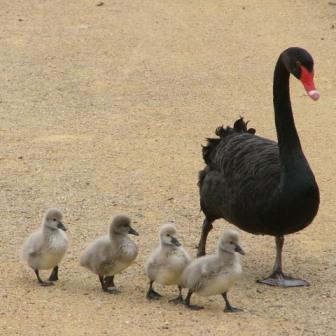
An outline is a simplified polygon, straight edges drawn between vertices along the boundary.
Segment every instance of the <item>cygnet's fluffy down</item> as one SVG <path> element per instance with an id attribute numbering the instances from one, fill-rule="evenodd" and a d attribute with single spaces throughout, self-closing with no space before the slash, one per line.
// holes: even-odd
<path id="1" fill-rule="evenodd" d="M 154 282 L 164 285 L 177 285 L 179 289 L 179 296 L 175 299 L 171 300 L 171 302 L 178 303 L 183 302 L 181 291 L 181 277 L 184 270 L 191 260 L 188 254 L 181 245 L 176 236 L 176 227 L 172 224 L 165 224 L 161 226 L 160 233 L 160 244 L 152 253 L 149 257 L 145 266 L 146 273 L 150 280 L 149 287 L 146 297 L 149 299 L 158 299 L 162 296 L 152 288 Z"/>
<path id="2" fill-rule="evenodd" d="M 114 218 L 109 226 L 109 230 L 108 234 L 99 238 L 93 242 L 85 249 L 80 258 L 80 264 L 94 273 L 98 275 L 101 285 L 103 291 L 113 294 L 113 293 L 117 293 L 114 282 L 114 276 L 130 266 L 136 258 L 138 253 L 138 247 L 128 236 L 128 234 L 139 235 L 131 226 L 131 222 L 129 217 L 124 215 L 119 215 Z"/>
<path id="3" fill-rule="evenodd" d="M 227 292 L 241 276 L 242 269 L 239 255 L 236 253 L 245 254 L 239 244 L 239 236 L 237 232 L 233 230 L 226 230 L 219 240 L 216 254 L 214 255 L 204 256 L 196 259 L 188 265 L 183 274 L 182 279 L 183 287 L 189 288 L 189 291 L 185 301 L 186 306 L 192 309 L 201 309 L 201 307 L 189 304 L 192 293 L 196 293 L 202 296 L 222 295 L 226 305 L 224 311 L 227 312 L 232 312 L 240 310 L 231 306 L 227 298 Z"/>
<path id="4" fill-rule="evenodd" d="M 35 272 L 35 273 L 40 285 L 45 286 L 53 285 L 53 281 L 58 281 L 58 266 L 67 251 L 68 245 L 68 239 L 65 233 L 66 229 L 62 221 L 62 213 L 57 209 L 49 209 L 44 216 L 41 228 L 30 236 L 24 244 L 23 249 L 22 257 Z M 43 281 L 40 277 L 39 270 L 46 270 L 54 268 L 49 278 L 49 281 Z"/>

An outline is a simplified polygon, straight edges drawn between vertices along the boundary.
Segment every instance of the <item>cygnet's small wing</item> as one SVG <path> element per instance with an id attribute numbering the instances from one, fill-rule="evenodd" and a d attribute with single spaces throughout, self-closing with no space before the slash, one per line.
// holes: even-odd
<path id="1" fill-rule="evenodd" d="M 209 279 L 216 276 L 220 270 L 220 266 L 216 264 L 217 258 L 215 255 L 207 255 L 209 256 L 204 256 L 196 259 L 192 261 L 186 269 L 185 273 L 183 274 L 184 282 L 187 288 L 189 288 L 196 292 L 202 289 Z"/>
<path id="2" fill-rule="evenodd" d="M 154 249 L 154 250 L 148 258 L 145 264 L 145 270 L 147 275 L 151 280 L 155 280 L 156 276 L 156 271 L 157 273 L 159 269 L 164 263 L 164 259 L 160 246 Z"/>
<path id="3" fill-rule="evenodd" d="M 42 232 L 38 231 L 36 232 L 35 232 L 28 238 L 23 247 L 22 254 L 23 259 L 27 261 L 29 258 L 36 257 L 42 254 L 43 246 L 44 241 L 43 238 Z"/>
<path id="4" fill-rule="evenodd" d="M 111 247 L 111 243 L 108 236 L 104 236 L 97 239 L 90 244 L 83 252 L 80 258 L 80 265 L 85 267 L 89 269 L 95 273 L 97 273 L 99 269 L 101 264 L 107 263 L 107 261 L 110 257 L 110 254 L 108 252 Z"/>
<path id="5" fill-rule="evenodd" d="M 185 287 L 195 291 L 195 289 L 199 287 L 202 280 L 202 259 L 207 258 L 205 257 L 201 257 L 193 261 L 188 265 L 183 273 L 182 278 L 182 283 L 183 287 Z"/>

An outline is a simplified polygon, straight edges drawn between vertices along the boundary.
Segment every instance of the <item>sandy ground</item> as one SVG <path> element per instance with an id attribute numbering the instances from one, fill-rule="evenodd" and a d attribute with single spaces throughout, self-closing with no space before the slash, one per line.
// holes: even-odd
<path id="1" fill-rule="evenodd" d="M 335 310 L 335 242 L 336 236 L 334 172 L 335 168 L 336 78 L 336 5 L 327 1 L 227 1 L 105 0 L 101 7 L 98 0 L 69 1 L 65 0 L 0 0 L 0 119 L 1 214 L 0 257 L 0 335 L 158 335 L 292 335 L 336 335 Z M 285 268 L 288 272 L 305 278 L 311 282 L 311 288 L 277 289 L 256 284 L 254 280 L 270 271 L 274 256 L 274 243 L 271 237 L 258 237 L 242 232 L 242 244 L 246 251 L 243 280 L 230 292 L 231 303 L 245 310 L 238 314 L 223 314 L 223 300 L 218 296 L 208 299 L 195 296 L 194 301 L 205 306 L 204 311 L 194 312 L 167 302 L 175 296 L 175 288 L 158 288 L 165 297 L 161 302 L 148 303 L 145 298 L 147 283 L 143 268 L 145 258 L 156 244 L 159 224 L 174 220 L 186 248 L 194 256 L 203 217 L 199 210 L 197 174 L 202 167 L 201 144 L 220 124 L 230 124 L 240 115 L 245 116 L 261 135 L 276 139 L 272 107 L 272 77 L 274 64 L 279 52 L 290 46 L 306 47 L 314 56 L 316 65 L 316 82 L 322 97 L 316 104 L 307 98 L 299 82 L 292 80 L 292 97 L 296 123 L 304 149 L 319 182 L 321 193 L 321 208 L 313 224 L 304 231 L 288 237 L 284 251 Z M 104 233 L 112 216 L 121 212 L 128 212 L 141 235 L 136 239 L 141 249 L 137 263 L 115 279 L 122 293 L 116 297 L 102 293 L 96 277 L 78 266 L 78 255 L 91 240 Z M 20 261 L 20 251 L 24 239 L 39 226 L 43 212 L 52 205 L 63 209 L 72 244 L 60 268 L 60 280 L 55 287 L 43 288 L 37 285 L 33 272 Z M 219 235 L 228 224 L 219 220 L 209 238 L 208 251 L 213 251 Z"/>

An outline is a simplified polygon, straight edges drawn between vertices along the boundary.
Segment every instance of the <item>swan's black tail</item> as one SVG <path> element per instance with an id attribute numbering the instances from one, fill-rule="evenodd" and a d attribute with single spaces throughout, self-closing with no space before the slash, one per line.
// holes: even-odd
<path id="1" fill-rule="evenodd" d="M 245 122 L 243 119 L 243 117 L 241 117 L 237 120 L 236 120 L 233 127 L 234 129 L 235 130 L 239 132 L 246 132 L 251 134 L 255 134 L 256 132 L 257 131 L 253 128 L 251 128 L 247 129 L 247 124 L 248 126 L 249 121 Z"/>
<path id="2" fill-rule="evenodd" d="M 247 125 L 249 121 L 245 122 L 242 116 L 239 119 L 234 122 L 233 128 L 229 126 L 228 125 L 225 129 L 222 125 L 216 129 L 215 134 L 220 138 L 207 138 L 207 144 L 204 146 L 202 146 L 202 150 L 203 158 L 206 164 L 210 164 L 210 160 L 211 154 L 220 142 L 222 139 L 231 134 L 236 133 L 246 133 L 255 134 L 256 130 L 253 128 L 247 128 Z M 200 184 L 201 182 L 201 177 L 200 175 L 199 182 Z"/>
<path id="3" fill-rule="evenodd" d="M 256 130 L 253 128 L 246 128 L 249 121 L 245 122 L 242 116 L 239 119 L 234 122 L 233 128 L 228 125 L 225 129 L 222 125 L 216 129 L 215 134 L 220 138 L 207 138 L 207 144 L 204 146 L 202 146 L 202 152 L 204 161 L 208 165 L 204 169 L 199 172 L 198 186 L 201 188 L 205 177 L 210 169 L 211 156 L 213 152 L 222 139 L 234 133 L 246 133 L 255 134 Z"/>

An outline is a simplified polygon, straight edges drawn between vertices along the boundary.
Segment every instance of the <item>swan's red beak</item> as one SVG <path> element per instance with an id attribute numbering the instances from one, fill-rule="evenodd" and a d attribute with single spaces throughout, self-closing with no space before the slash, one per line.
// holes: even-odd
<path id="1" fill-rule="evenodd" d="M 316 90 L 313 78 L 314 76 L 314 71 L 313 71 L 310 73 L 305 67 L 301 65 L 301 75 L 300 79 L 308 95 L 315 101 L 319 99 L 320 95 L 318 91 Z"/>

